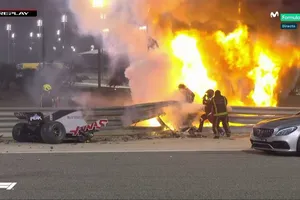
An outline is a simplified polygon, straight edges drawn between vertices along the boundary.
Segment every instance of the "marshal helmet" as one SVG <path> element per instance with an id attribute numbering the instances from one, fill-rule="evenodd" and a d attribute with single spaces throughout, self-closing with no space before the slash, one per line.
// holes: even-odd
<path id="1" fill-rule="evenodd" d="M 43 90 L 47 92 L 52 90 L 52 88 L 50 84 L 44 84 L 43 86 Z"/>
<path id="2" fill-rule="evenodd" d="M 213 97 L 215 92 L 213 91 L 215 90 L 210 89 L 206 91 L 207 96 L 210 98 L 212 98 Z"/>

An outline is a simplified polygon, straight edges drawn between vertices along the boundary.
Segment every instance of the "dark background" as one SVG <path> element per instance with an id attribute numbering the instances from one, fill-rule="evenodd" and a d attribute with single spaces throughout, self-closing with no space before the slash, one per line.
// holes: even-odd
<path id="1" fill-rule="evenodd" d="M 92 37 L 79 36 L 77 33 L 77 28 L 73 16 L 67 8 L 67 0 L 0 0 L 0 9 L 6 9 L 10 8 L 15 9 L 36 9 L 38 12 L 38 17 L 6 17 L 0 18 L 0 38 L 2 45 L 0 52 L 0 62 L 7 62 L 8 58 L 8 50 L 7 44 L 8 34 L 6 30 L 6 24 L 12 24 L 12 29 L 11 33 L 15 33 L 16 36 L 14 40 L 15 48 L 12 47 L 13 40 L 11 43 L 11 54 L 14 53 L 15 63 L 28 62 L 34 62 L 41 61 L 42 41 L 41 39 L 37 39 L 36 35 L 38 31 L 37 22 L 38 19 L 42 19 L 45 30 L 45 38 L 46 60 L 52 60 L 61 59 L 61 53 L 63 37 L 62 33 L 63 27 L 61 20 L 62 15 L 66 14 L 68 18 L 66 25 L 65 50 L 70 54 L 72 53 L 71 46 L 76 46 L 76 52 L 89 51 L 92 44 L 94 46 L 94 41 Z M 61 42 L 58 42 L 58 37 L 56 32 L 59 28 L 61 31 Z M 34 38 L 31 40 L 29 36 L 30 32 L 34 32 Z M 54 45 L 57 49 L 56 51 L 52 50 Z M 30 46 L 32 46 L 32 51 L 28 50 Z M 33 45 L 30 44 L 33 42 Z"/>

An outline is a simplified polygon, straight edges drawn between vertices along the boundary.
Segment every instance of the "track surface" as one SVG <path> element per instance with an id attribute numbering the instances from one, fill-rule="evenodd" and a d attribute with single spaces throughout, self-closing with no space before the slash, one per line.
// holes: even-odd
<path id="1" fill-rule="evenodd" d="M 182 152 L 104 153 L 95 153 L 27 154 L 0 154 L 0 182 L 18 182 L 13 191 L 0 190 L 0 199 L 129 199 L 288 199 L 300 197 L 300 175 L 299 171 L 300 161 L 298 157 L 288 156 L 289 157 L 269 155 L 247 151 L 234 151 L 230 152 Z"/>

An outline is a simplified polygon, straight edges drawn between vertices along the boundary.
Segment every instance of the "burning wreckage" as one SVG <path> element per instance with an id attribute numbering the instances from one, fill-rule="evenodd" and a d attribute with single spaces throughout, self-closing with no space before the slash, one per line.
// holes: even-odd
<path id="1" fill-rule="evenodd" d="M 170 41 L 170 44 L 173 56 L 180 67 L 176 66 L 171 81 L 173 86 L 179 83 L 184 83 L 196 93 L 195 104 L 202 102 L 202 97 L 206 90 L 211 89 L 221 89 L 228 97 L 230 106 L 269 106 L 274 107 L 278 105 L 278 99 L 285 98 L 292 89 L 299 77 L 299 73 L 292 73 L 298 70 L 300 54 L 299 48 L 292 44 L 272 43 L 270 39 L 263 37 L 258 37 L 254 43 L 250 38 L 250 34 L 247 26 L 243 24 L 239 23 L 235 29 L 227 34 L 221 31 L 217 31 L 206 41 L 195 33 L 187 31 L 178 31 Z M 195 130 L 191 124 L 184 128 L 174 124 L 183 124 L 171 118 L 174 113 L 167 112 L 167 115 L 155 117 L 146 121 L 139 123 L 144 126 L 158 126 L 162 124 L 175 132 L 185 130 L 193 133 Z M 213 41 L 214 45 L 213 50 L 217 49 L 220 53 L 210 59 L 205 53 L 209 54 L 210 48 L 205 52 L 198 43 L 206 44 L 209 40 L 208 47 Z M 149 39 L 148 49 L 154 49 L 159 47 L 157 41 Z M 195 113 L 195 116 L 204 109 L 194 109 L 189 113 Z M 212 60 L 214 68 L 207 67 Z M 174 91 L 174 87 L 165 89 Z M 194 119 L 189 122 L 200 122 Z M 183 116 L 174 118 L 185 118 Z"/>
<path id="2" fill-rule="evenodd" d="M 113 117 L 111 122 L 109 118 L 98 118 L 96 114 L 91 113 L 87 110 L 73 109 L 75 110 L 58 110 L 46 116 L 40 112 L 17 112 L 13 114 L 21 121 L 15 125 L 12 130 L 12 135 L 13 139 L 19 142 L 41 142 L 51 144 L 58 144 L 68 140 L 71 140 L 79 142 L 83 142 L 90 141 L 94 135 L 94 133 L 108 128 L 110 123 L 114 124 L 116 121 Z M 174 135 L 183 128 L 180 126 L 181 120 L 186 118 L 186 113 L 179 113 L 178 111 L 189 106 L 178 102 L 172 101 L 167 102 L 160 102 L 136 105 L 124 107 L 120 113 L 121 120 L 118 128 L 127 128 L 138 124 L 136 123 L 152 121 L 150 119 L 156 119 L 162 128 L 171 130 Z M 189 123 L 189 131 L 193 128 Z M 172 119 L 174 124 L 171 125 L 170 119 Z M 173 116 L 173 118 L 169 118 L 169 116 Z M 179 126 L 175 126 L 176 122 Z M 116 109 L 111 111 L 116 112 Z M 112 126 L 111 128 L 117 128 Z M 186 126 L 184 129 L 187 130 Z"/>

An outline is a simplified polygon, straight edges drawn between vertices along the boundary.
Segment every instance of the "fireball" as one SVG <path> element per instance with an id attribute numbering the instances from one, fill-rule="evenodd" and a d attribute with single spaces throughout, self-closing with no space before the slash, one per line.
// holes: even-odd
<path id="1" fill-rule="evenodd" d="M 251 66 L 250 45 L 248 42 L 249 37 L 247 29 L 247 27 L 243 25 L 240 25 L 239 27 L 232 32 L 227 35 L 226 36 L 224 32 L 220 31 L 219 31 L 215 33 L 216 43 L 220 45 L 223 51 L 223 55 L 228 64 L 230 69 L 241 68 Z"/>
<path id="2" fill-rule="evenodd" d="M 199 96 L 202 97 L 208 89 L 215 89 L 217 85 L 215 81 L 209 78 L 208 74 L 207 69 L 204 65 L 202 59 L 201 54 L 197 47 L 197 39 L 191 36 L 183 34 L 179 34 L 172 40 L 171 45 L 174 56 L 178 58 L 182 62 L 182 66 L 179 78 L 176 82 L 178 84 L 183 83 L 193 91 Z"/>
<path id="3" fill-rule="evenodd" d="M 250 77 L 254 82 L 254 88 L 252 92 L 248 95 L 252 98 L 256 105 L 263 106 L 276 106 L 277 104 L 277 97 L 275 93 L 274 93 L 280 69 L 280 68 L 276 63 L 275 61 L 271 59 L 268 55 L 263 52 L 260 52 L 258 56 L 258 62 L 257 67 L 256 67 L 248 73 L 248 77 Z"/>
<path id="4" fill-rule="evenodd" d="M 279 76 L 283 66 L 288 67 L 299 57 L 299 51 L 290 51 L 289 59 L 283 59 L 282 55 L 278 55 L 278 52 L 272 51 L 270 46 L 262 39 L 257 41 L 253 41 L 249 34 L 247 26 L 239 24 L 237 28 L 231 32 L 227 34 L 221 31 L 214 32 L 214 39 L 215 43 L 219 48 L 221 59 L 225 61 L 219 68 L 223 68 L 222 71 L 226 72 L 230 79 L 234 82 L 236 77 L 240 77 L 242 80 L 250 83 L 248 90 L 241 85 L 237 85 L 236 88 L 248 91 L 243 98 L 235 92 L 227 96 L 231 105 L 271 106 L 277 106 L 277 98 L 276 89 Z M 174 83 L 184 83 L 201 98 L 195 101 L 199 102 L 207 89 L 225 88 L 223 89 L 228 92 L 228 85 L 213 79 L 210 75 L 212 67 L 208 64 L 204 64 L 203 56 L 208 57 L 210 52 L 202 51 L 198 48 L 197 44 L 202 42 L 206 39 L 198 37 L 185 31 L 184 33 L 177 33 L 170 42 L 171 50 L 171 54 L 175 57 L 180 60 L 181 70 L 178 71 L 178 76 L 174 77 Z M 148 121 L 148 125 L 154 125 L 155 120 L 153 119 Z"/>
<path id="5" fill-rule="evenodd" d="M 246 96 L 253 102 L 251 105 L 260 106 L 277 106 L 277 96 L 275 95 L 275 91 L 278 77 L 280 72 L 280 68 L 278 65 L 278 57 L 265 53 L 264 49 L 268 46 L 264 47 L 261 42 L 255 42 L 250 39 L 248 31 L 247 26 L 240 24 L 233 32 L 226 35 L 223 32 L 219 31 L 215 34 L 216 38 L 216 41 L 220 46 L 223 51 L 223 55 L 230 69 L 238 73 L 242 77 L 247 78 L 251 80 L 253 85 L 250 89 L 250 93 Z M 245 73 L 248 77 L 243 77 Z"/>

